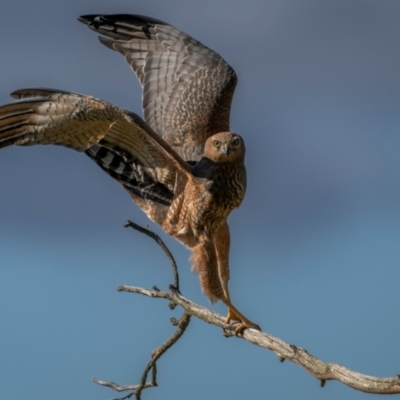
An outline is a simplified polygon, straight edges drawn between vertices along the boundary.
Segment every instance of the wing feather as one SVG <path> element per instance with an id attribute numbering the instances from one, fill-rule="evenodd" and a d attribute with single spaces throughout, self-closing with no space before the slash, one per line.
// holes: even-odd
<path id="1" fill-rule="evenodd" d="M 178 180 L 186 180 L 191 178 L 191 171 L 185 161 L 137 115 L 103 101 L 87 96 L 66 92 L 43 89 L 22 89 L 12 93 L 13 97 L 19 99 L 27 99 L 0 107 L 0 148 L 12 145 L 25 145 L 48 144 L 60 145 L 79 151 L 85 151 L 97 145 L 110 149 L 125 162 L 134 162 L 142 168 L 147 177 L 155 184 L 159 183 L 173 192 Z"/>
<path id="2" fill-rule="evenodd" d="M 218 132 L 229 131 L 229 119 L 231 103 L 237 80 L 235 72 L 219 55 L 190 36 L 164 22 L 147 17 L 135 15 L 88 15 L 78 18 L 91 29 L 101 34 L 100 41 L 108 47 L 124 55 L 127 61 L 137 76 L 143 89 L 142 103 L 145 121 L 187 161 L 200 159 L 203 153 L 203 146 L 208 137 Z"/>
<path id="3" fill-rule="evenodd" d="M 142 172 L 139 166 L 122 157 L 115 151 L 104 147 L 100 145 L 94 145 L 85 152 L 90 158 L 94 161 L 109 175 L 119 183 L 132 195 L 140 198 L 144 200 L 149 200 L 158 205 L 167 206 L 171 205 L 174 195 L 173 191 L 169 190 L 166 186 L 158 182 L 154 182 L 150 177 Z"/>

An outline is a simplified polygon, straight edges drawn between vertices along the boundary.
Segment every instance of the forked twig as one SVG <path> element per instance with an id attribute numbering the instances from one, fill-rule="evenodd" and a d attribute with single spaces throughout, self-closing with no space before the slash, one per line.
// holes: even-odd
<path id="1" fill-rule="evenodd" d="M 287 343 L 280 339 L 269 334 L 252 329 L 246 329 L 240 337 L 248 342 L 274 352 L 278 357 L 281 362 L 288 360 L 302 367 L 309 373 L 320 381 L 322 388 L 327 380 L 336 380 L 344 384 L 357 390 L 369 393 L 382 394 L 391 394 L 400 393 L 400 375 L 392 377 L 383 378 L 365 375 L 341 365 L 334 363 L 325 363 L 309 353 L 306 349 Z M 218 314 L 185 298 L 179 294 L 157 290 L 149 290 L 143 288 L 123 285 L 117 288 L 118 291 L 141 294 L 150 297 L 166 299 L 181 307 L 188 313 L 208 323 L 224 329 L 224 336 L 236 336 L 235 326 L 226 326 L 225 318 Z"/>
<path id="2" fill-rule="evenodd" d="M 142 391 L 147 388 L 157 386 L 156 375 L 156 360 L 175 344 L 185 331 L 192 315 L 206 322 L 222 328 L 225 336 L 237 336 L 234 326 L 226 326 L 225 319 L 220 315 L 183 297 L 179 291 L 179 281 L 178 272 L 174 258 L 164 243 L 155 233 L 128 220 L 125 226 L 129 226 L 154 239 L 160 246 L 168 257 L 173 270 L 175 287 L 171 287 L 171 292 L 160 291 L 156 286 L 151 290 L 143 288 L 124 285 L 118 287 L 117 290 L 127 292 L 140 294 L 150 297 L 161 298 L 169 300 L 171 304 L 178 305 L 184 309 L 184 314 L 179 321 L 172 320 L 173 324 L 178 326 L 176 332 L 165 342 L 151 353 L 151 359 L 144 371 L 139 384 L 122 386 L 112 382 L 101 381 L 94 378 L 94 382 L 100 385 L 109 387 L 116 391 L 131 391 L 127 395 L 117 400 L 126 400 L 134 395 L 140 400 Z M 346 367 L 335 363 L 326 363 L 313 356 L 305 349 L 289 344 L 278 338 L 263 332 L 252 329 L 246 329 L 241 336 L 242 339 L 266 349 L 273 351 L 282 363 L 287 359 L 299 365 L 320 381 L 320 386 L 324 387 L 327 380 L 336 380 L 354 389 L 369 393 L 382 394 L 389 394 L 400 393 L 400 374 L 394 377 L 384 378 L 369 376 L 353 371 Z M 151 371 L 151 381 L 146 381 Z"/>
<path id="3" fill-rule="evenodd" d="M 151 352 L 151 359 L 143 373 L 139 384 L 135 385 L 129 385 L 121 386 L 113 382 L 107 381 L 103 381 L 93 378 L 94 382 L 99 385 L 109 387 L 114 390 L 119 392 L 126 391 L 131 391 L 128 394 L 115 400 L 125 400 L 130 398 L 135 395 L 137 400 L 141 400 L 141 394 L 144 389 L 157 386 L 157 372 L 156 361 L 171 347 L 178 341 L 185 331 L 190 322 L 191 315 L 185 312 L 179 320 L 171 319 L 171 322 L 178 327 L 178 328 L 169 339 L 168 339 L 161 345 Z M 151 371 L 151 377 L 150 381 L 146 382 L 148 376 Z"/>
<path id="4" fill-rule="evenodd" d="M 160 237 L 156 233 L 152 231 L 148 228 L 145 228 L 129 220 L 124 224 L 124 227 L 130 227 L 146 235 L 156 241 L 157 244 L 159 245 L 166 255 L 171 265 L 173 273 L 174 281 L 173 287 L 171 289 L 179 292 L 179 276 L 176 263 L 174 257 Z"/>
<path id="5" fill-rule="evenodd" d="M 179 320 L 171 317 L 171 323 L 179 328 L 162 344 L 154 350 L 152 351 L 150 361 L 144 370 L 139 384 L 133 385 L 124 385 L 122 386 L 110 381 L 103 381 L 93 377 L 93 382 L 99 385 L 107 387 L 119 392 L 129 391 L 129 393 L 122 397 L 114 400 L 125 400 L 135 396 L 137 400 L 141 400 L 141 394 L 144 389 L 157 386 L 157 369 L 156 362 L 166 351 L 176 343 L 183 334 L 190 322 L 191 315 L 185 311 L 183 315 Z M 174 284 L 169 286 L 173 293 L 180 294 L 179 287 L 179 276 L 177 266 L 174 258 L 165 244 L 160 237 L 149 229 L 141 226 L 129 220 L 123 226 L 132 228 L 152 238 L 162 249 L 170 262 L 172 268 L 174 280 Z M 174 308 L 175 306 L 173 302 L 171 302 L 169 307 Z M 154 292 L 160 291 L 154 286 L 153 288 Z M 149 381 L 147 381 L 149 373 L 151 373 L 151 377 Z"/>

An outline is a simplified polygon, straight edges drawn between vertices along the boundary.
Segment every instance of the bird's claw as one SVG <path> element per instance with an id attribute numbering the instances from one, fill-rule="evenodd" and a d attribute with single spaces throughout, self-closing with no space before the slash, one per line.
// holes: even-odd
<path id="1" fill-rule="evenodd" d="M 238 321 L 239 325 L 235 327 L 232 326 L 233 329 L 235 329 L 236 335 L 242 335 L 244 330 L 249 328 L 261 331 L 261 330 L 260 326 L 249 321 L 245 321 L 241 318 L 236 315 L 232 310 L 228 309 L 228 314 L 225 321 L 229 325 L 233 319 L 233 321 Z"/>

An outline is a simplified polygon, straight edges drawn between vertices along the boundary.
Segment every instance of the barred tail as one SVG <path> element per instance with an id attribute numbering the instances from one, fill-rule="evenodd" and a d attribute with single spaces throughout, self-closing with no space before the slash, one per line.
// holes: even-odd
<path id="1" fill-rule="evenodd" d="M 150 200 L 162 205 L 169 206 L 173 199 L 173 193 L 165 186 L 158 182 L 154 182 L 149 176 L 138 170 L 139 167 L 133 162 L 124 160 L 119 154 L 108 148 L 99 145 L 95 145 L 84 152 L 101 168 L 109 175 L 122 185 L 128 192 L 137 196 L 144 200 Z"/>

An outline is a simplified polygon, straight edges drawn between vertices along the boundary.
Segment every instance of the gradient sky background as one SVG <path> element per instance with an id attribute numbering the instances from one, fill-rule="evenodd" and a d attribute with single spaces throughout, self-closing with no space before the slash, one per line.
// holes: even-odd
<path id="1" fill-rule="evenodd" d="M 369 375 L 394 376 L 400 372 L 399 310 L 400 254 L 400 2 L 396 0 L 232 0 L 62 1 L 14 0 L 0 3 L 0 103 L 9 103 L 8 93 L 20 87 L 42 86 L 90 94 L 141 114 L 140 87 L 123 58 L 99 44 L 96 35 L 75 19 L 89 13 L 138 13 L 162 19 L 182 29 L 221 54 L 237 71 L 239 82 L 233 105 L 232 129 L 246 137 L 249 184 L 245 202 L 230 218 L 233 240 L 231 258 L 233 299 L 238 308 L 266 331 L 307 350 L 324 361 L 339 363 Z M 151 351 L 174 331 L 168 317 L 181 315 L 181 310 L 169 311 L 166 302 L 115 292 L 119 284 L 166 288 L 171 281 L 170 268 L 161 251 L 150 239 L 121 227 L 127 218 L 146 225 L 147 220 L 126 193 L 84 155 L 60 147 L 39 147 L 2 149 L 0 156 L 0 399 L 110 399 L 119 394 L 91 383 L 91 376 L 124 384 L 137 383 Z M 159 361 L 159 387 L 144 392 L 143 399 L 339 399 L 366 399 L 370 396 L 331 381 L 321 390 L 319 382 L 291 362 L 279 363 L 276 355 L 240 340 L 223 338 L 219 329 L 194 320 L 182 340 Z M 165 239 L 179 262 L 182 293 L 200 304 L 209 305 L 187 263 L 189 252 L 173 240 Z M 225 307 L 219 303 L 211 308 L 225 315 Z"/>

